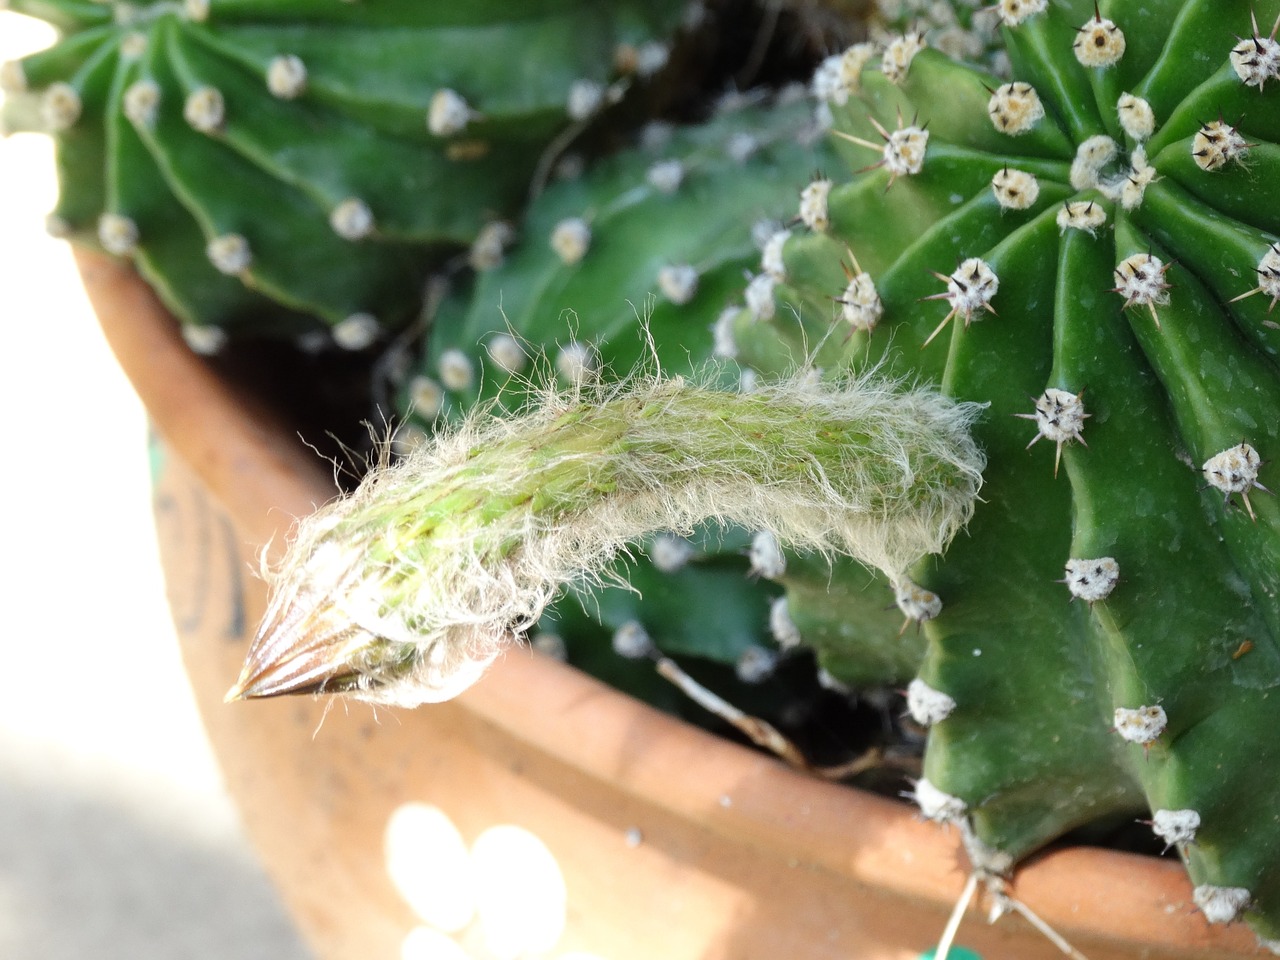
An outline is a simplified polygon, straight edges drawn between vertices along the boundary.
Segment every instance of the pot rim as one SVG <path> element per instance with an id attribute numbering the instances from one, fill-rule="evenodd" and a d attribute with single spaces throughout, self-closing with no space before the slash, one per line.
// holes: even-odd
<path id="1" fill-rule="evenodd" d="M 590 776 L 606 780 L 710 832 L 796 864 L 820 869 L 949 911 L 966 882 L 965 857 L 958 833 L 920 820 L 908 805 L 802 774 L 776 760 L 666 715 L 568 666 L 522 648 L 508 652 L 457 703 L 491 725 Z M 231 389 L 185 343 L 173 318 L 128 263 L 92 251 L 76 250 L 77 266 L 107 340 L 159 433 L 229 513 L 240 535 L 269 553 L 283 542 L 295 520 L 334 495 L 329 467 L 266 410 Z M 1252 933 L 1243 924 L 1212 928 L 1192 905 L 1190 881 L 1178 862 L 1088 847 L 1065 847 L 1032 858 L 1017 870 L 1010 892 L 1068 940 L 1078 931 L 1140 947 L 1262 956 Z M 691 789 L 673 792 L 668 787 L 694 765 L 702 775 Z M 537 691 L 536 710 L 530 711 L 530 691 Z"/>

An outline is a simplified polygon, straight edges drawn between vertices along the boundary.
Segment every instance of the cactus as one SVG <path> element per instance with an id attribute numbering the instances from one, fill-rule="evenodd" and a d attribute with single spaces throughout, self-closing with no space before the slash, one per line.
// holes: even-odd
<path id="1" fill-rule="evenodd" d="M 43 128 L 56 136 L 61 193 L 52 228 L 133 259 L 184 324 L 193 347 L 214 350 L 229 332 L 299 336 L 359 349 L 417 315 L 422 280 L 431 264 L 471 242 L 487 219 L 519 210 L 544 150 L 619 97 L 630 78 L 650 74 L 664 63 L 683 3 L 588 3 L 547 0 L 512 11 L 504 4 L 261 2 L 190 0 L 185 3 L 84 3 L 77 0 L 14 0 L 10 8 L 48 18 L 66 32 L 59 44 L 5 67 L 8 129 Z"/>
<path id="2" fill-rule="evenodd" d="M 483 84 L 495 101 L 439 92 L 430 134 L 421 97 L 358 97 L 333 48 L 342 30 L 378 30 L 398 14 L 424 34 L 458 25 L 435 4 L 356 5 L 230 0 L 149 7 L 123 27 L 99 3 L 11 0 L 79 32 L 22 67 L 40 102 L 15 98 L 12 112 L 61 126 L 62 218 L 128 250 L 189 323 L 220 324 L 274 302 L 279 325 L 297 331 L 311 314 L 337 326 L 384 309 L 363 296 L 417 281 L 425 250 L 467 244 L 476 274 L 434 310 L 423 367 L 407 380 L 405 405 L 440 437 L 304 529 L 235 695 L 325 689 L 410 701 L 440 698 L 472 679 L 500 643 L 529 628 L 564 577 L 590 586 L 627 576 L 655 602 L 604 592 L 568 599 L 552 612 L 560 626 L 603 620 L 627 650 L 658 642 L 728 662 L 763 640 L 767 616 L 780 643 L 806 642 L 837 683 L 905 682 L 908 711 L 930 734 L 923 775 L 911 792 L 927 818 L 959 825 L 978 874 L 997 875 L 1072 828 L 1110 817 L 1149 815 L 1152 832 L 1184 859 L 1207 921 L 1245 922 L 1280 953 L 1280 749 L 1269 738 L 1280 711 L 1280 320 L 1280 57 L 1280 3 L 1233 0 L 1002 0 L 997 5 L 1009 74 L 952 60 L 916 32 L 827 59 L 814 79 L 834 151 L 796 142 L 795 104 L 725 114 L 552 186 L 522 219 L 514 216 L 536 150 L 509 150 L 516 165 L 488 174 L 474 142 L 542 144 L 562 129 L 568 85 L 556 86 L 554 119 L 504 116 L 499 93 L 526 89 L 505 73 Z M 664 560 L 601 568 L 632 537 L 654 558 L 705 517 L 787 529 L 790 516 L 732 508 L 683 483 L 691 469 L 714 488 L 716 455 L 735 465 L 752 449 L 746 487 L 780 488 L 793 441 L 844 498 L 866 499 L 828 442 L 884 453 L 877 434 L 815 417 L 811 403 L 841 402 L 869 373 L 934 386 L 965 410 L 986 409 L 973 431 L 987 458 L 981 504 L 945 556 L 904 564 L 946 536 L 886 559 L 881 538 L 783 537 L 820 557 L 783 553 L 777 542 L 733 531 L 720 546 L 695 533 L 707 561 L 670 576 Z M 252 130 L 202 89 L 206 76 L 269 78 L 271 58 L 285 52 L 334 67 Z M 422 150 L 460 175 L 457 208 L 414 203 L 386 212 L 370 201 L 396 172 L 351 162 L 368 131 L 388 158 Z M 456 571 L 432 551 L 462 541 L 474 579 L 527 589 L 477 622 L 467 584 L 444 577 L 428 597 L 460 597 L 450 619 L 407 577 Z M 727 593 L 742 615 L 716 637 L 664 617 L 698 591 L 723 590 L 749 563 L 727 555 L 746 546 L 753 573 Z M 543 554 L 531 581 L 515 544 L 586 516 L 585 557 Z M 323 117 L 342 161 L 272 152 L 303 117 Z M 221 273 L 200 259 L 211 240 L 226 239 L 247 191 L 279 233 L 214 246 Z M 645 502 L 645 522 L 607 512 L 659 476 L 679 495 Z M 532 41 L 493 2 L 466 8 L 514 47 Z M 601 370 L 625 374 L 651 352 L 664 374 L 610 389 Z M 528 19 L 563 17 L 578 31 L 594 7 L 546 1 Z M 799 227 L 751 239 L 751 224 L 779 215 L 785 198 Z M 360 68 L 401 93 L 394 54 Z M 563 32 L 547 62 L 574 64 L 559 80 L 585 75 Z M 258 253 L 309 236 L 305 264 Z M 905 426 L 924 390 L 898 394 L 896 429 Z M 460 69 L 508 66 L 518 58 L 462 57 Z M 211 185 L 195 174 L 214 166 L 246 172 Z M 659 473 L 626 473 L 641 448 Z M 169 225 L 160 249 L 149 249 L 152 219 Z M 941 456 L 970 496 L 972 472 Z M 175 108 L 174 89 L 191 96 L 193 121 Z M 283 90 L 300 71 L 286 59 L 277 69 Z M 561 389 L 539 390 L 539 360 Z M 410 503 L 406 526 L 383 495 Z M 148 216 L 113 221 L 135 202 Z M 788 386 L 752 394 L 751 379 Z M 640 20 L 640 5 L 604 31 Z M 344 178 L 377 174 L 362 191 Z"/>
<path id="3" fill-rule="evenodd" d="M 802 316 L 812 343 L 833 325 L 847 331 L 819 352 L 818 363 L 881 366 L 926 377 L 957 398 L 990 404 L 977 434 L 990 459 L 981 509 L 943 560 L 922 562 L 909 585 L 883 583 L 878 596 L 895 595 L 907 621 L 921 624 L 929 645 L 908 700 L 918 722 L 931 726 L 924 773 L 914 792 L 927 817 L 963 824 L 978 868 L 999 871 L 1080 823 L 1149 808 L 1155 833 L 1182 854 L 1196 887 L 1195 900 L 1211 923 L 1246 919 L 1272 947 L 1280 936 L 1280 835 L 1275 812 L 1280 750 L 1270 737 L 1280 713 L 1280 509 L 1270 491 L 1280 491 L 1280 328 L 1271 309 L 1280 295 L 1280 47 L 1267 27 L 1280 13 L 1276 3 L 1147 2 L 1000 4 L 1013 79 L 1008 82 L 946 59 L 909 34 L 869 61 L 829 100 L 834 133 L 855 175 L 810 186 L 799 214 L 812 229 L 787 241 L 776 304 Z M 815 638 L 833 672 L 848 655 L 812 582 L 785 577 L 793 616 L 829 623 Z M 766 369 L 777 367 L 777 336 L 745 313 L 736 322 L 741 357 Z"/>

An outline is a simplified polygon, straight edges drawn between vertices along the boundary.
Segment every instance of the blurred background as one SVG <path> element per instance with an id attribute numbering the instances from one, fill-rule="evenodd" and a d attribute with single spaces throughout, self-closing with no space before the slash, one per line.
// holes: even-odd
<path id="1" fill-rule="evenodd" d="M 44 234 L 44 216 L 55 200 L 51 143 L 44 137 L 19 135 L 0 139 L 0 326 L 6 339 L 0 350 L 0 429 L 9 447 L 0 481 L 4 546 L 0 662 L 7 678 L 0 690 L 0 956 L 7 960 L 264 958 L 308 959 L 244 838 L 218 776 L 185 680 L 165 601 L 152 526 L 145 417 L 95 325 L 65 245 Z M 0 10 L 0 63 L 52 42 L 47 26 Z"/>

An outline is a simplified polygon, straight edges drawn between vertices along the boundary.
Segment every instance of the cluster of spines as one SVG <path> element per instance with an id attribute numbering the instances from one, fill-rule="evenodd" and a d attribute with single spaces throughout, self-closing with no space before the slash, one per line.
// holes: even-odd
<path id="1" fill-rule="evenodd" d="M 6 86 L 23 90 L 7 109 L 9 125 L 42 127 L 57 137 L 63 194 L 51 226 L 134 261 L 185 323 L 194 348 L 216 350 L 227 330 L 302 335 L 302 343 L 361 349 L 415 316 L 426 265 L 469 243 L 494 212 L 514 212 L 525 198 L 540 155 L 558 135 L 577 129 L 618 98 L 629 83 L 664 66 L 683 3 L 623 4 L 604 9 L 565 0 L 513 18 L 500 5 L 457 11 L 438 5 L 303 5 L 297 9 L 247 3 L 93 4 L 31 3 L 29 13 L 61 18 L 70 33 L 55 47 L 5 67 Z M 540 58 L 535 82 L 525 82 L 529 57 Z"/>
<path id="2" fill-rule="evenodd" d="M 1094 808 L 1129 808 L 1145 791 L 1158 835 L 1179 848 L 1200 881 L 1195 900 L 1214 923 L 1246 916 L 1265 937 L 1276 937 L 1276 871 L 1238 839 L 1221 792 L 1198 781 L 1237 750 L 1199 742 L 1213 725 L 1249 724 L 1257 738 L 1269 714 L 1265 689 L 1280 682 L 1275 564 L 1280 521 L 1265 481 L 1267 465 L 1280 455 L 1280 400 L 1276 372 L 1277 231 L 1274 144 L 1280 111 L 1269 90 L 1279 46 L 1242 4 L 1229 12 L 1247 31 L 1224 35 L 1213 3 L 1166 3 L 1168 41 L 1125 30 L 1125 5 L 1000 4 L 1016 78 L 1008 83 L 951 66 L 911 36 L 883 54 L 860 46 L 825 63 L 813 85 L 856 178 L 816 177 L 800 194 L 797 233 L 771 252 L 779 283 L 770 313 L 807 316 L 806 343 L 823 344 L 829 366 L 878 362 L 925 373 L 967 399 L 993 402 L 984 437 L 992 450 L 993 505 L 939 567 L 888 586 L 907 623 L 925 624 L 931 647 L 907 698 L 914 719 L 934 727 L 924 790 L 942 817 L 963 817 L 991 844 L 1018 857 L 1089 814 L 1050 785 L 1078 779 L 1077 800 Z M 985 671 L 1009 669 L 1010 657 L 1031 658 L 1025 693 L 996 706 Z M 1023 756 L 1018 791 L 973 777 L 987 752 Z M 1045 438 L 1054 449 L 1051 482 L 1065 459 L 1069 478 L 1055 487 L 1018 474 L 1035 469 L 1021 450 Z M 1006 569 L 1049 570 L 1052 545 L 1061 551 L 1056 570 L 1017 598 L 991 592 L 992 577 L 1014 589 Z M 1059 517 L 1043 537 L 1011 549 L 1036 515 Z M 1162 523 L 1135 521 L 1126 493 L 1165 513 Z M 1054 745 L 1078 735 L 1096 762 L 1069 756 Z M 1104 686 L 1085 694 L 1091 656 L 1104 664 Z M 1150 598 L 1185 615 L 1156 626 Z M 745 345 L 762 311 L 734 319 Z M 777 363 L 777 350 L 748 348 L 746 362 Z M 791 616 L 807 614 L 794 581 L 788 583 Z M 1034 421 L 1035 433 L 1018 438 L 1009 415 Z M 1176 667 L 1155 647 L 1180 643 Z M 1113 352 L 1121 362 L 1085 362 L 1091 352 Z M 1018 402 L 1006 385 L 1037 382 Z M 994 733 L 1027 713 L 1021 733 Z M 824 658 L 837 653 L 815 630 Z M 930 299 L 947 308 L 929 319 Z M 1138 762 L 1120 744 L 1140 745 Z M 1032 677 L 1060 675 L 1041 687 Z M 982 319 L 980 338 L 966 329 Z"/>

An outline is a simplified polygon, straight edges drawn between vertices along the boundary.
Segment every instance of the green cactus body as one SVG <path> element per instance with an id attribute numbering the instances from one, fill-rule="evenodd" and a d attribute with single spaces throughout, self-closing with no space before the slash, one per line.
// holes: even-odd
<path id="1" fill-rule="evenodd" d="M 57 45 L 6 67 L 6 81 L 19 89 L 6 103 L 6 127 L 54 132 L 62 190 L 52 223 L 61 231 L 131 257 L 187 326 L 193 344 L 213 348 L 229 332 L 288 336 L 330 327 L 338 346 L 360 348 L 418 314 L 421 282 L 432 264 L 470 243 L 487 220 L 519 210 L 544 149 L 610 104 L 631 80 L 661 67 L 679 22 L 683 3 L 589 5 L 573 0 L 525 4 L 514 12 L 505 4 L 187 2 L 94 4 L 16 0 L 10 8 L 50 19 L 67 33 Z"/>
<path id="2" fill-rule="evenodd" d="M 1279 748 L 1269 737 L 1280 717 L 1280 508 L 1270 492 L 1280 488 L 1280 326 L 1272 309 L 1280 293 L 1280 48 L 1269 35 L 1277 4 L 1170 2 L 1054 3 L 1004 27 L 1015 87 L 908 42 L 862 71 L 860 87 L 830 106 L 836 140 L 856 174 L 825 186 L 821 208 L 802 200 L 801 215 L 814 229 L 787 242 L 778 300 L 803 318 L 792 340 L 814 343 L 834 324 L 850 332 L 827 340 L 816 361 L 833 368 L 874 364 L 927 377 L 958 398 L 991 404 L 977 432 L 989 458 L 982 504 L 964 537 L 913 572 L 926 603 L 900 602 L 906 616 L 921 622 L 929 644 L 916 681 L 913 714 L 932 727 L 919 799 L 927 815 L 971 824 L 980 867 L 1000 868 L 1083 822 L 1147 807 L 1157 833 L 1184 856 L 1208 920 L 1247 919 L 1268 942 L 1280 936 Z M 784 361 L 775 336 L 745 312 L 736 320 L 742 359 L 772 369 Z M 836 674 L 864 642 L 828 626 L 808 632 Z M 787 585 L 793 616 L 823 621 L 822 599 L 797 570 Z M 875 295 L 875 317 L 861 309 Z"/>

